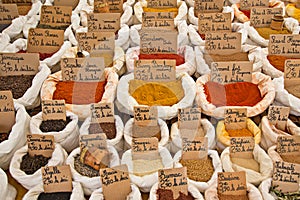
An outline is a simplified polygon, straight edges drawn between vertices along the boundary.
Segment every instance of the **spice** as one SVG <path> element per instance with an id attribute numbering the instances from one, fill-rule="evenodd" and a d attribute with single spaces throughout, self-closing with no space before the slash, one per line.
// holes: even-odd
<path id="1" fill-rule="evenodd" d="M 300 164 L 300 156 L 296 155 L 280 155 L 283 161 L 286 162 L 298 164 Z"/>
<path id="2" fill-rule="evenodd" d="M 294 18 L 300 22 L 300 8 L 299 3 L 298 1 L 298 6 L 297 8 L 297 4 L 292 4 L 292 3 L 287 5 L 286 7 L 286 11 L 287 15 Z"/>
<path id="3" fill-rule="evenodd" d="M 146 12 L 172 12 L 176 13 L 176 16 L 178 12 L 178 8 L 153 8 L 143 7 L 143 11 Z"/>
<path id="4" fill-rule="evenodd" d="M 249 82 L 244 82 L 232 83 L 224 85 L 215 82 L 209 81 L 204 85 L 204 89 L 206 96 L 207 94 L 207 100 L 214 105 L 218 107 L 221 106 L 253 106 L 255 105 L 262 100 L 262 95 L 261 97 L 260 91 L 257 85 Z"/>
<path id="5" fill-rule="evenodd" d="M 239 158 L 231 157 L 231 159 L 232 163 L 233 163 L 239 166 L 244 168 L 253 170 L 257 172 L 260 172 L 260 164 L 254 159 L 250 158 L 244 159 L 246 158 Z"/>
<path id="6" fill-rule="evenodd" d="M 96 170 L 91 167 L 84 164 L 80 162 L 80 156 L 79 154 L 74 157 L 74 168 L 77 172 L 83 176 L 86 176 L 91 178 L 92 177 L 100 176 L 99 171 Z"/>
<path id="7" fill-rule="evenodd" d="M 282 191 L 275 189 L 279 186 L 272 186 L 270 189 L 270 194 L 278 200 L 299 200 L 300 196 L 300 191 L 296 192 L 286 193 L 280 192 Z"/>
<path id="8" fill-rule="evenodd" d="M 297 116 L 290 114 L 289 117 L 289 119 L 299 127 L 300 125 L 300 117 L 298 116 Z"/>
<path id="9" fill-rule="evenodd" d="M 55 193 L 40 193 L 39 197 L 38 195 L 38 200 L 70 200 L 71 194 L 73 193 L 69 192 L 57 192 Z"/>
<path id="10" fill-rule="evenodd" d="M 40 126 L 40 130 L 43 132 L 53 132 L 51 131 L 58 132 L 64 130 L 64 129 L 67 125 L 68 123 L 72 121 L 69 116 L 67 118 L 66 116 L 66 121 L 62 120 L 52 120 L 42 121 L 41 125 Z"/>
<path id="11" fill-rule="evenodd" d="M 239 10 L 249 19 L 250 19 L 251 11 L 252 10 Z"/>
<path id="12" fill-rule="evenodd" d="M 46 166 L 51 158 L 48 158 L 41 155 L 36 155 L 32 157 L 27 153 L 22 158 L 21 164 L 20 165 L 20 169 L 26 173 L 28 175 L 34 174 L 34 173 L 42 167 Z"/>
<path id="13" fill-rule="evenodd" d="M 69 82 L 59 81 L 56 86 L 56 89 L 53 95 L 53 99 L 56 100 L 64 100 L 68 104 L 87 104 L 100 102 L 103 95 L 105 89 L 106 81 L 100 82 L 77 82 L 71 81 Z"/>
<path id="14" fill-rule="evenodd" d="M 218 194 L 218 199 L 221 200 L 249 200 L 248 196 L 246 195 L 226 195 Z"/>
<path id="15" fill-rule="evenodd" d="M 211 66 L 211 63 L 214 62 L 234 61 L 249 61 L 248 54 L 249 53 L 243 52 L 238 52 L 240 53 L 236 53 L 224 56 L 224 55 L 213 54 L 209 54 L 205 53 L 204 52 L 203 57 L 207 65 Z"/>
<path id="16" fill-rule="evenodd" d="M 174 199 L 173 197 L 173 193 L 172 190 L 166 189 L 162 189 L 158 188 L 156 193 L 157 195 L 157 199 L 160 200 L 174 200 Z M 188 195 L 186 195 L 181 192 L 179 192 L 179 197 L 177 198 L 175 200 L 193 200 L 195 199 L 189 192 Z"/>
<path id="17" fill-rule="evenodd" d="M 35 76 L 33 75 L 22 75 L 20 76 L 0 76 L 0 90 L 11 90 L 12 92 L 13 98 L 16 99 L 21 98 L 32 84 L 32 80 L 33 80 Z"/>
<path id="18" fill-rule="evenodd" d="M 187 167 L 187 175 L 189 179 L 199 182 L 208 182 L 211 178 L 214 172 L 214 169 L 211 157 L 209 157 L 205 160 L 180 160 L 180 163 L 184 166 L 182 167 Z"/>
<path id="19" fill-rule="evenodd" d="M 158 140 L 159 142 L 161 139 L 161 135 L 160 126 L 141 126 L 134 124 L 133 123 L 132 136 L 134 138 L 141 138 L 152 137 L 156 137 Z"/>
<path id="20" fill-rule="evenodd" d="M 113 139 L 115 138 L 117 133 L 116 128 L 116 127 L 115 123 L 111 123 L 107 122 L 108 123 L 91 123 L 89 127 L 89 134 L 92 134 L 105 133 L 107 137 L 107 139 Z"/>
<path id="21" fill-rule="evenodd" d="M 160 159 L 148 160 L 141 159 L 133 160 L 133 173 L 137 176 L 143 176 L 151 174 L 156 172 L 160 169 L 162 169 L 164 168 L 161 157 Z"/>
<path id="22" fill-rule="evenodd" d="M 252 137 L 254 136 L 253 133 L 246 128 L 242 128 L 244 129 L 229 130 L 226 130 L 228 133 L 230 137 Z"/>
<path id="23" fill-rule="evenodd" d="M 284 72 L 285 61 L 288 59 L 287 57 L 279 55 L 268 55 L 267 58 L 271 65 L 275 67 L 277 69 L 283 72 Z"/>
<path id="24" fill-rule="evenodd" d="M 259 35 L 265 39 L 269 40 L 271 34 L 291 34 L 291 32 L 286 28 L 285 27 L 281 30 L 276 30 L 272 29 L 269 27 L 262 27 L 258 28 L 259 27 L 255 28 L 256 30 L 259 34 Z"/>
<path id="25" fill-rule="evenodd" d="M 272 18 L 271 25 L 270 23 L 270 28 L 274 30 L 280 30 L 278 31 L 282 30 L 284 23 L 284 17 L 281 15 L 274 15 Z"/>
<path id="26" fill-rule="evenodd" d="M 151 60 L 156 59 L 175 59 L 176 61 L 176 66 L 178 66 L 185 63 L 185 60 L 183 56 L 182 55 L 174 54 L 140 54 L 139 57 L 139 59 L 147 59 Z"/>
<path id="27" fill-rule="evenodd" d="M 107 0 L 101 0 L 103 1 L 98 1 L 94 3 L 94 13 L 108 13 L 110 12 L 109 8 L 109 4 L 108 4 Z"/>

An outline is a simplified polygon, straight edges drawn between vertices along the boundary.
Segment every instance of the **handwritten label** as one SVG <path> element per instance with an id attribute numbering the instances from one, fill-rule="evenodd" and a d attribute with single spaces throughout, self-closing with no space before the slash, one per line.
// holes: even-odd
<path id="1" fill-rule="evenodd" d="M 292 155 L 299 156 L 300 152 L 300 136 L 279 136 L 277 139 L 277 152 L 281 155 Z"/>
<path id="2" fill-rule="evenodd" d="M 175 0 L 148 0 L 147 3 L 147 7 L 152 8 L 176 8 L 177 6 L 177 1 Z"/>
<path id="3" fill-rule="evenodd" d="M 293 35 L 291 34 L 277 34 L 273 35 L 270 35 L 269 46 L 269 55 L 278 55 L 285 56 L 291 58 L 300 58 L 300 35 L 298 34 Z"/>
<path id="4" fill-rule="evenodd" d="M 66 121 L 66 113 L 65 100 L 43 100 L 42 103 L 42 115 L 43 121 L 52 120 L 62 120 Z"/>
<path id="5" fill-rule="evenodd" d="M 181 167 L 183 168 L 164 169 L 159 170 L 158 172 L 159 184 L 159 188 L 161 189 L 165 189 L 172 190 L 173 194 L 173 199 L 177 199 L 179 197 L 180 193 L 180 192 L 186 195 L 188 195 L 188 188 L 187 171 L 186 167 Z"/>
<path id="6" fill-rule="evenodd" d="M 8 4 L 12 4 L 10 3 L 20 5 L 28 4 L 32 3 L 32 0 L 2 0 L 2 3 Z"/>
<path id="7" fill-rule="evenodd" d="M 98 31 L 105 32 L 117 32 L 120 28 L 120 13 L 93 13 L 88 15 L 88 31 L 91 32 L 100 32 Z"/>
<path id="8" fill-rule="evenodd" d="M 143 12 L 142 17 L 143 21 L 142 22 L 142 28 L 161 28 L 173 30 L 175 29 L 174 18 L 176 17 L 176 13 L 172 12 Z"/>
<path id="9" fill-rule="evenodd" d="M 114 115 L 114 105 L 111 103 L 95 103 L 91 104 L 91 123 L 114 123 L 115 120 Z"/>
<path id="10" fill-rule="evenodd" d="M 268 118 L 269 122 L 275 126 L 279 129 L 284 131 L 286 130 L 287 122 L 290 110 L 290 108 L 289 107 L 279 106 L 270 106 L 268 112 Z"/>
<path id="11" fill-rule="evenodd" d="M 198 15 L 198 31 L 200 34 L 204 34 L 214 32 L 231 32 L 231 13 L 202 13 Z"/>
<path id="12" fill-rule="evenodd" d="M 242 46 L 241 39 L 241 33 L 234 32 L 232 33 L 209 33 L 205 35 L 206 40 L 205 41 L 205 49 L 207 53 L 225 55 L 227 55 L 236 53 L 241 52 L 241 44 Z"/>
<path id="13" fill-rule="evenodd" d="M 18 17 L 19 17 L 18 9 L 16 4 L 0 4 L 0 24 L 11 24 L 12 20 Z"/>
<path id="14" fill-rule="evenodd" d="M 157 159 L 160 157 L 158 150 L 158 139 L 155 137 L 151 137 L 153 138 L 133 138 L 132 141 L 132 148 L 131 146 L 132 152 L 132 156 L 133 160 L 144 159 L 150 160 Z"/>
<path id="15" fill-rule="evenodd" d="M 289 93 L 297 97 L 299 97 L 300 95 L 300 91 L 296 90 L 293 89 L 295 85 L 299 85 L 300 83 L 300 59 L 289 59 L 285 61 L 284 78 L 284 87 L 288 92 Z"/>
<path id="16" fill-rule="evenodd" d="M 34 134 L 27 135 L 28 152 L 31 157 L 35 156 L 36 155 L 43 155 L 44 157 L 51 158 L 55 148 L 54 140 L 54 136 L 52 135 L 43 135 L 35 134 Z"/>
<path id="17" fill-rule="evenodd" d="M 195 16 L 197 16 L 201 13 L 221 13 L 223 9 L 224 4 L 224 0 L 195 0 L 194 7 L 194 12 Z"/>
<path id="18" fill-rule="evenodd" d="M 243 10 L 249 10 L 253 7 L 264 7 L 268 8 L 269 6 L 269 0 L 240 0 L 240 9 Z"/>
<path id="19" fill-rule="evenodd" d="M 208 138 L 206 137 L 202 137 L 198 135 L 192 135 L 188 133 L 186 134 L 183 132 L 181 132 L 182 142 L 182 159 L 185 160 L 197 160 L 202 159 L 200 160 L 205 160 L 207 159 L 208 151 Z"/>
<path id="20" fill-rule="evenodd" d="M 71 25 L 71 19 L 72 11 L 72 7 L 62 6 L 51 6 L 43 5 L 41 9 L 41 13 L 40 22 L 41 25 L 46 25 L 52 27 L 65 27 Z"/>
<path id="21" fill-rule="evenodd" d="M 157 107 L 153 106 L 152 107 L 146 106 L 134 106 L 134 123 L 137 125 L 144 126 L 157 125 L 158 115 Z"/>
<path id="22" fill-rule="evenodd" d="M 157 82 L 166 82 L 175 81 L 176 79 L 176 60 L 172 60 L 158 59 L 151 60 L 145 59 L 146 60 L 141 59 L 136 61 L 134 71 L 134 79 L 152 82 L 154 81 Z"/>
<path id="23" fill-rule="evenodd" d="M 142 29 L 140 32 L 140 44 L 141 50 L 140 48 L 140 53 L 145 54 L 177 54 L 177 35 L 178 35 L 177 31 L 156 30 L 150 29 Z"/>
<path id="24" fill-rule="evenodd" d="M 75 9 L 79 2 L 79 0 L 67 0 L 69 1 L 61 0 L 54 0 L 54 6 L 68 6 L 73 8 L 71 9 Z"/>
<path id="25" fill-rule="evenodd" d="M 122 13 L 123 11 L 123 0 L 107 0 L 109 5 L 109 11 L 112 13 Z"/>
<path id="26" fill-rule="evenodd" d="M 230 157 L 243 158 L 249 159 L 253 158 L 253 152 L 255 145 L 254 137 L 231 137 L 230 140 Z"/>
<path id="27" fill-rule="evenodd" d="M 199 108 L 187 108 L 183 109 L 181 108 L 179 109 L 178 110 L 178 127 L 181 129 L 198 129 L 199 125 L 201 124 L 200 119 L 201 121 L 201 109 Z"/>
<path id="28" fill-rule="evenodd" d="M 280 190 L 284 193 L 294 192 L 298 192 L 299 190 L 299 185 L 300 169 L 300 165 L 298 164 L 291 163 L 285 162 L 278 161 L 274 162 L 274 169 L 272 185 L 274 186 L 278 186 L 275 190 Z"/>
<path id="29" fill-rule="evenodd" d="M 79 140 L 81 152 L 84 148 L 96 147 L 95 148 L 103 150 L 107 150 L 107 143 L 106 138 L 107 140 L 106 134 L 102 133 L 97 134 L 81 135 L 80 134 Z"/>
<path id="30" fill-rule="evenodd" d="M 226 130 L 236 130 L 240 129 L 247 128 L 247 108 L 228 108 L 230 109 L 226 109 L 225 112 L 224 125 L 225 123 Z"/>
<path id="31" fill-rule="evenodd" d="M 15 114 L 13 98 L 12 93 L 11 91 L 0 91 L 0 132 L 3 133 L 8 133 L 12 128 L 15 123 Z"/>
<path id="32" fill-rule="evenodd" d="M 250 25 L 254 27 L 270 27 L 271 21 L 272 21 L 272 17 L 274 17 L 274 15 L 283 15 L 283 8 L 264 8 L 256 7 L 251 9 L 250 20 Z"/>
<path id="33" fill-rule="evenodd" d="M 242 171 L 238 172 L 218 172 L 218 184 L 217 188 L 218 190 L 218 194 L 229 195 L 246 195 L 247 191 L 246 179 L 246 175 L 245 171 Z"/>
<path id="34" fill-rule="evenodd" d="M 64 31 L 62 30 L 47 29 L 33 28 L 29 29 L 29 30 L 27 46 L 27 52 L 30 53 L 48 53 L 48 54 L 57 52 L 61 47 L 64 41 Z"/>
<path id="35" fill-rule="evenodd" d="M 65 166 L 49 166 L 43 167 L 41 168 L 44 191 L 46 193 L 66 192 L 72 192 L 72 177 L 71 170 L 69 165 Z"/>
<path id="36" fill-rule="evenodd" d="M 122 165 L 111 168 L 108 168 L 100 169 L 100 176 L 102 184 L 104 198 L 107 200 L 126 199 L 126 198 L 131 192 L 130 180 L 127 165 Z"/>

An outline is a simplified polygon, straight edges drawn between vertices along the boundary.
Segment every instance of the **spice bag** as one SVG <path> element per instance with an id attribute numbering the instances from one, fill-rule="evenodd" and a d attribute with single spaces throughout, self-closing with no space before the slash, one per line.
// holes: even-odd
<path id="1" fill-rule="evenodd" d="M 105 87 L 105 91 L 100 102 L 105 102 L 109 103 L 114 101 L 115 97 L 116 90 L 118 83 L 118 77 L 117 73 L 113 70 L 109 68 L 106 68 L 104 72 L 107 83 Z M 41 99 L 44 100 L 53 100 L 53 95 L 56 89 L 56 83 L 62 80 L 62 72 L 60 71 L 50 75 L 44 82 L 42 86 L 41 93 Z M 70 104 L 66 104 L 66 109 L 71 112 L 78 116 L 79 120 L 82 121 L 87 118 L 90 114 L 90 105 L 88 104 L 80 105 Z"/>
<path id="2" fill-rule="evenodd" d="M 54 132 L 56 131 L 48 132 L 42 132 L 40 128 L 40 126 L 43 120 L 42 117 L 42 112 L 41 112 L 31 118 L 30 122 L 30 132 L 35 134 L 52 135 L 54 136 L 54 140 L 55 142 L 60 144 L 67 152 L 70 152 L 77 147 L 78 147 L 79 141 L 79 134 L 78 119 L 77 115 L 67 111 L 66 114 L 67 117 L 70 117 L 71 120 L 62 131 Z"/>
<path id="3" fill-rule="evenodd" d="M 261 137 L 261 141 L 260 145 L 263 149 L 267 151 L 271 146 L 276 145 L 277 141 L 277 137 L 282 136 L 287 136 L 292 135 L 299 136 L 300 134 L 300 128 L 290 120 L 288 119 L 286 128 L 287 130 L 287 132 L 281 130 L 276 128 L 275 126 L 270 123 L 266 115 L 262 118 L 261 125 L 262 134 Z"/>
<path id="4" fill-rule="evenodd" d="M 143 176 L 138 176 L 133 174 L 133 166 L 132 153 L 131 149 L 124 152 L 124 153 L 121 160 L 121 164 L 126 164 L 128 167 L 131 182 L 139 187 L 140 191 L 143 192 L 149 192 L 151 188 L 154 184 L 158 182 L 158 172 Z M 171 155 L 169 151 L 164 147 L 159 146 L 159 152 L 161 159 L 162 157 L 162 162 L 165 169 L 172 168 L 173 166 L 173 160 Z"/>
<path id="5" fill-rule="evenodd" d="M 219 121 L 216 128 L 217 142 L 217 148 L 221 150 L 223 150 L 227 147 L 230 146 L 230 138 L 229 134 L 226 130 L 224 122 L 224 120 L 220 121 Z M 247 129 L 253 134 L 254 138 L 256 144 L 259 144 L 261 141 L 261 131 L 259 127 L 250 119 L 248 117 L 247 122 Z"/>
<path id="6" fill-rule="evenodd" d="M 277 145 L 274 145 L 270 147 L 267 151 L 267 152 L 269 156 L 272 160 L 273 162 L 280 161 L 284 161 L 280 155 L 277 151 Z"/>
<path id="7" fill-rule="evenodd" d="M 89 178 L 91 177 L 81 175 L 81 174 L 76 171 L 74 167 L 74 157 L 80 154 L 80 148 L 75 148 L 70 154 L 66 160 L 66 164 L 69 164 L 71 168 L 71 171 L 73 178 L 74 181 L 81 183 L 83 190 L 85 195 L 91 195 L 93 191 L 102 187 L 100 176 Z M 120 165 L 120 159 L 118 153 L 114 147 L 110 145 L 108 145 L 108 151 L 109 151 L 111 155 L 110 162 L 110 166 L 107 167 L 113 167 L 119 165 Z"/>
<path id="8" fill-rule="evenodd" d="M 167 147 L 165 146 L 168 144 L 169 138 L 169 130 L 167 125 L 165 121 L 161 119 L 158 119 L 158 125 L 160 128 L 160 134 L 161 138 L 158 144 L 161 146 Z M 124 140 L 125 138 L 127 148 L 131 148 L 132 141 L 133 137 L 132 138 L 133 133 L 134 119 L 132 118 L 126 122 L 124 129 Z"/>
<path id="9" fill-rule="evenodd" d="M 263 98 L 259 103 L 252 107 L 246 106 L 242 106 L 246 108 L 247 108 L 247 115 L 248 117 L 252 117 L 257 115 L 261 113 L 268 108 L 268 107 L 273 101 L 275 96 L 275 92 L 274 83 L 272 82 L 270 77 L 263 74 L 259 72 L 254 72 L 252 75 L 252 82 L 253 84 L 257 84 Z M 216 107 L 216 106 L 209 102 L 208 101 L 206 95 L 204 91 L 204 86 L 209 80 L 210 82 L 210 75 L 209 74 L 205 75 L 204 75 L 197 79 L 196 84 L 197 95 L 196 96 L 196 102 L 199 107 L 201 107 L 203 113 L 209 116 L 213 116 L 219 118 L 224 118 L 224 112 L 227 107 L 227 106 Z M 247 92 L 249 91 L 244 91 Z"/>
<path id="10" fill-rule="evenodd" d="M 232 172 L 245 171 L 246 173 L 246 178 L 247 182 L 252 183 L 250 184 L 258 185 L 264 180 L 272 176 L 273 166 L 272 160 L 271 159 L 268 155 L 260 146 L 256 144 L 253 152 L 254 160 L 255 160 L 259 163 L 260 167 L 260 171 L 259 173 L 253 170 L 245 168 L 231 162 L 229 147 L 225 148 L 221 155 L 221 159 L 224 171 L 227 172 Z"/>
<path id="11" fill-rule="evenodd" d="M 29 131 L 29 128 L 30 118 L 25 109 L 24 106 L 17 103 L 14 103 L 14 107 L 16 112 L 15 123 L 13 126 L 8 139 L 0 143 L 0 168 L 7 170 L 14 154 L 18 149 L 25 145 L 26 141 L 26 136 Z"/>
<path id="12" fill-rule="evenodd" d="M 180 73 L 176 75 L 177 79 L 181 78 L 182 82 L 182 86 L 185 94 L 183 98 L 178 103 L 173 105 L 174 106 L 157 106 L 158 112 L 158 117 L 162 119 L 169 119 L 173 118 L 177 116 L 178 108 L 183 108 L 192 107 L 195 96 L 196 91 L 195 90 L 195 83 L 191 77 L 186 73 Z M 129 90 L 129 81 L 134 79 L 134 74 L 132 73 L 127 75 L 126 75 L 121 78 L 117 90 L 117 100 L 116 104 L 121 112 L 128 114 L 133 115 L 133 111 L 134 107 L 135 106 L 139 105 L 137 101 L 130 95 Z"/>
<path id="13" fill-rule="evenodd" d="M 219 156 L 217 151 L 213 150 L 208 150 L 208 156 L 212 158 L 213 168 L 214 166 L 214 172 L 211 178 L 208 182 L 203 182 L 195 181 L 191 179 L 188 179 L 190 185 L 194 185 L 200 192 L 204 192 L 213 182 L 217 180 L 218 172 L 222 172 L 222 164 Z M 173 159 L 174 159 L 174 166 L 175 168 L 179 167 L 183 167 L 181 163 L 180 163 L 182 152 L 183 151 L 180 151 L 176 153 Z"/>
<path id="14" fill-rule="evenodd" d="M 44 192 L 43 185 L 44 184 L 40 184 L 31 189 L 24 195 L 23 200 L 38 200 L 39 195 Z M 85 200 L 85 199 L 82 187 L 81 187 L 80 183 L 76 182 L 72 182 L 73 188 L 72 193 L 70 199 L 71 200 Z"/>
<path id="15" fill-rule="evenodd" d="M 249 183 L 247 183 L 247 195 L 249 200 L 263 200 L 263 198 L 259 190 L 253 185 Z M 205 199 L 208 200 L 214 200 L 218 199 L 217 185 L 217 181 L 211 185 L 205 192 Z"/>
<path id="16" fill-rule="evenodd" d="M 170 135 L 171 139 L 172 143 L 171 141 L 170 149 L 171 153 L 175 154 L 178 151 L 182 149 L 182 142 L 180 130 L 178 126 L 178 122 L 172 123 Z M 211 149 L 215 149 L 216 143 L 215 133 L 215 129 L 213 125 L 206 119 L 201 119 L 200 122 L 203 127 L 205 135 L 208 139 L 208 148 Z"/>
<path id="17" fill-rule="evenodd" d="M 29 190 L 41 182 L 42 182 L 42 174 L 41 169 L 37 170 L 34 174 L 30 175 L 28 175 L 23 171 L 20 168 L 23 156 L 27 154 L 28 152 L 28 146 L 26 145 L 16 151 L 11 161 L 9 169 L 11 174 L 13 178 L 19 182 L 22 186 Z M 64 164 L 67 157 L 67 155 L 66 151 L 62 148 L 60 144 L 55 143 L 55 148 L 51 158 L 48 162 L 47 166 L 57 166 L 62 165 Z"/>
<path id="18" fill-rule="evenodd" d="M 142 197 L 138 187 L 136 185 L 132 184 L 131 185 L 131 190 L 132 190 L 130 194 L 126 197 L 126 199 L 131 200 L 142 200 Z M 95 190 L 90 197 L 89 200 L 104 200 L 104 197 L 102 188 L 98 188 L 100 189 Z"/>
<path id="19" fill-rule="evenodd" d="M 280 77 L 284 75 L 284 73 L 273 66 L 270 62 L 267 57 L 269 53 L 268 48 L 263 48 L 262 50 L 262 54 L 263 68 L 262 66 L 263 72 L 264 74 L 268 75 L 272 78 L 276 78 Z"/>
<path id="20" fill-rule="evenodd" d="M 192 196 L 194 200 L 204 200 L 204 197 L 202 195 L 194 185 L 190 184 L 188 184 L 188 193 Z M 157 194 L 158 187 L 158 183 L 155 183 L 151 188 L 150 193 L 149 200 L 156 200 L 158 199 Z"/>
<path id="21" fill-rule="evenodd" d="M 0 199 L 5 200 L 15 200 L 17 193 L 16 189 L 8 183 L 8 179 L 6 174 L 0 167 L 0 188 L 1 192 L 0 195 Z"/>

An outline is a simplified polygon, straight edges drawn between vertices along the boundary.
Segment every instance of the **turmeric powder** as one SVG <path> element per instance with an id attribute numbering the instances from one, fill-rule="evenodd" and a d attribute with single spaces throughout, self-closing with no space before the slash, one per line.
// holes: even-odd
<path id="1" fill-rule="evenodd" d="M 172 12 L 176 13 L 177 16 L 178 12 L 178 8 L 153 8 L 143 7 L 143 11 L 146 12 Z"/>
<path id="2" fill-rule="evenodd" d="M 262 27 L 260 28 L 255 28 L 256 30 L 259 34 L 259 35 L 265 39 L 269 40 L 270 35 L 273 34 L 291 34 L 291 32 L 286 28 L 281 29 L 283 30 L 276 30 L 272 29 L 269 27 Z"/>
<path id="3" fill-rule="evenodd" d="M 245 129 L 230 130 L 226 130 L 228 133 L 230 137 L 253 137 L 253 133 L 248 130 L 249 129 L 243 128 Z"/>

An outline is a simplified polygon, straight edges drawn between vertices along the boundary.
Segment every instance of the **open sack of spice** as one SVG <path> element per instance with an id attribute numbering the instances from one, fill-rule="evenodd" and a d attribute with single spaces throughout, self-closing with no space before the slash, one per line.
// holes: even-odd
<path id="1" fill-rule="evenodd" d="M 17 192 L 15 188 L 8 183 L 8 179 L 6 174 L 0 167 L 0 189 L 1 191 L 0 198 L 4 200 L 14 200 L 16 198 Z"/>
<path id="2" fill-rule="evenodd" d="M 299 21 L 297 22 L 300 22 L 300 18 L 299 14 L 300 10 L 300 2 L 298 1 L 289 1 L 288 5 L 287 3 L 286 6 L 286 14 L 287 16 L 295 18 L 297 20 Z"/>

